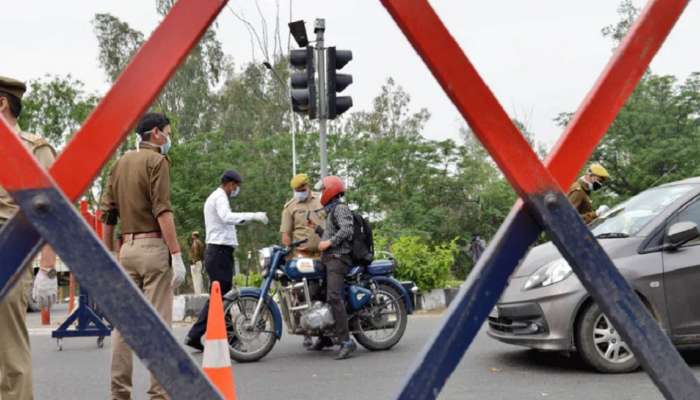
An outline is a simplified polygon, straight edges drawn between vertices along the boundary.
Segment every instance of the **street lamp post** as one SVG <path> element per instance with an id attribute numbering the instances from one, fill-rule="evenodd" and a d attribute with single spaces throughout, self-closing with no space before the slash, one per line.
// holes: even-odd
<path id="1" fill-rule="evenodd" d="M 270 63 L 266 61 L 262 63 L 273 75 L 280 85 L 286 89 L 288 102 L 290 109 L 290 126 L 292 137 L 292 176 L 296 175 L 297 166 L 296 145 L 296 126 L 292 103 L 290 90 L 285 83 L 278 74 Z"/>

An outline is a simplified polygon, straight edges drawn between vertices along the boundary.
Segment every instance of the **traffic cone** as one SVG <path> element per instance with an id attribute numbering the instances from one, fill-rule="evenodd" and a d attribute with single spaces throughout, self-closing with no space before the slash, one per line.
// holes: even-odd
<path id="1" fill-rule="evenodd" d="M 203 357 L 203 368 L 208 377 L 221 393 L 226 400 L 236 400 L 235 386 L 228 345 L 223 308 L 222 296 L 219 282 L 215 281 L 212 286 L 209 302 L 208 318 Z"/>

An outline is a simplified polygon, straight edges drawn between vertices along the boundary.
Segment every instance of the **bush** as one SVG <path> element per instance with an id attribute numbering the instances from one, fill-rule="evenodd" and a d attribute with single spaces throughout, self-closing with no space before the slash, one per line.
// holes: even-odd
<path id="1" fill-rule="evenodd" d="M 240 288 L 245 287 L 260 287 L 262 283 L 262 275 L 256 272 L 251 272 L 249 275 L 239 274 L 234 277 L 234 285 Z M 247 285 L 246 282 L 246 277 L 247 279 Z"/>
<path id="2" fill-rule="evenodd" d="M 417 236 L 402 236 L 389 246 L 397 261 L 398 265 L 396 273 L 396 277 L 401 280 L 412 280 L 418 287 L 422 293 L 437 288 L 444 288 L 452 277 L 450 269 L 454 263 L 454 257 L 457 247 L 455 241 L 431 248 L 424 240 Z"/>

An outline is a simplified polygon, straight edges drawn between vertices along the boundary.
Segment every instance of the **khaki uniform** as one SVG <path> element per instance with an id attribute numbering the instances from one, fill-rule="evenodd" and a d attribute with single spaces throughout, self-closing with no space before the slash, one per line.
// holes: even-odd
<path id="1" fill-rule="evenodd" d="M 29 339 L 26 323 L 26 312 L 28 304 L 28 297 L 32 284 L 32 277 L 31 264 L 30 262 L 19 280 L 0 304 L 0 400 L 29 400 L 33 399 L 31 357 Z M 21 132 L 20 135 L 26 147 L 31 150 L 42 166 L 48 168 L 53 162 L 55 155 L 53 148 L 44 139 L 39 136 Z M 8 193 L 0 186 L 0 226 L 13 216 L 18 208 Z"/>
<path id="2" fill-rule="evenodd" d="M 142 142 L 140 151 L 129 151 L 117 161 L 110 172 L 109 178 L 101 199 L 101 209 L 103 213 L 103 222 L 107 222 L 107 212 L 118 212 L 124 241 L 118 258 L 125 271 L 142 291 L 167 325 L 171 325 L 173 297 L 172 274 L 169 250 L 162 238 L 131 238 L 130 234 L 160 232 L 157 217 L 164 212 L 171 211 L 169 162 L 165 156 L 161 155 L 157 146 Z M 111 389 L 112 399 L 131 399 L 133 363 L 132 352 L 120 334 L 115 329 L 112 339 Z M 167 399 L 168 395 L 152 375 L 148 394 L 151 399 Z"/>
<path id="3" fill-rule="evenodd" d="M 190 266 L 193 284 L 193 289 L 195 294 L 201 294 L 203 291 L 202 266 L 202 263 L 204 251 L 204 245 L 201 240 L 197 238 L 193 240 L 190 251 L 190 258 L 193 265 Z"/>
<path id="4" fill-rule="evenodd" d="M 592 202 L 590 198 L 590 192 L 584 182 L 577 180 L 571 187 L 567 195 L 568 199 L 581 216 L 586 224 L 591 222 L 598 217 L 593 209 Z"/>
<path id="5" fill-rule="evenodd" d="M 320 202 L 320 195 L 316 193 L 311 192 L 306 201 L 301 202 L 296 199 L 292 199 L 285 204 L 282 214 L 280 232 L 289 234 L 292 241 L 306 239 L 310 240 L 306 243 L 298 247 L 306 256 L 317 258 L 321 256 L 318 247 L 320 239 L 313 229 L 308 227 L 307 218 L 307 212 L 312 222 L 322 227 L 324 223 L 324 219 L 321 212 L 315 212 L 323 208 Z"/>

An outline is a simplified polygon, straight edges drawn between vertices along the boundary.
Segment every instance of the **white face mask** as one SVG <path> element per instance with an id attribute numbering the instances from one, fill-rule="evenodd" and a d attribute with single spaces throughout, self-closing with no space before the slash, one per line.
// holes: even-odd
<path id="1" fill-rule="evenodd" d="M 308 189 L 307 191 L 299 192 L 295 191 L 294 194 L 294 198 L 299 201 L 302 202 L 307 200 L 309 196 L 309 194 Z"/>
<path id="2" fill-rule="evenodd" d="M 172 143 L 169 135 L 167 135 L 166 138 L 166 143 L 162 145 L 161 146 L 161 153 L 164 155 L 166 155 L 170 150 L 172 146 Z"/>
<path id="3" fill-rule="evenodd" d="M 232 198 L 237 197 L 239 195 L 240 191 L 240 186 L 237 186 L 235 190 L 230 193 L 229 192 L 229 197 Z"/>

